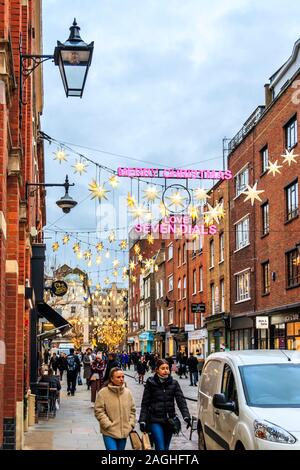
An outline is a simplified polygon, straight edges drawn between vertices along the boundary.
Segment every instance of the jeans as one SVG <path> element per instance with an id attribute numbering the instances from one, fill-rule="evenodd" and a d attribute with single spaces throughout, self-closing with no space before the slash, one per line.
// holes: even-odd
<path id="1" fill-rule="evenodd" d="M 122 439 L 116 439 L 110 436 L 107 436 L 103 435 L 103 438 L 106 450 L 112 451 L 116 450 L 121 451 L 125 449 L 126 445 L 126 438 Z"/>
<path id="2" fill-rule="evenodd" d="M 70 391 L 72 395 L 74 395 L 76 388 L 77 375 L 77 371 L 67 371 L 67 389 L 68 393 Z"/>
<path id="3" fill-rule="evenodd" d="M 155 450 L 169 450 L 169 448 L 172 436 L 172 432 L 167 425 L 160 424 L 156 423 L 151 423 L 150 426 L 151 431 L 153 440 L 155 445 Z"/>
<path id="4" fill-rule="evenodd" d="M 188 373 L 190 374 L 190 384 L 192 385 L 196 385 L 198 381 L 198 371 L 196 371 Z"/>

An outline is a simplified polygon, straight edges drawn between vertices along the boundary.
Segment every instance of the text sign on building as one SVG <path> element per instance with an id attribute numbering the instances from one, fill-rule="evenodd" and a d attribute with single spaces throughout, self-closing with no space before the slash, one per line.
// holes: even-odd
<path id="1" fill-rule="evenodd" d="M 203 303 L 193 303 L 192 305 L 191 303 L 192 313 L 205 313 L 205 304 Z"/>
<path id="2" fill-rule="evenodd" d="M 189 332 L 194 331 L 195 327 L 194 324 L 185 324 L 185 328 L 184 326 L 185 332 Z"/>
<path id="3" fill-rule="evenodd" d="M 54 281 L 52 284 L 51 290 L 54 295 L 57 296 L 63 296 L 67 293 L 68 289 L 66 282 L 59 280 L 58 281 Z"/>
<path id="4" fill-rule="evenodd" d="M 179 333 L 179 327 L 170 327 L 170 332 L 171 334 L 175 334 Z"/>
<path id="5" fill-rule="evenodd" d="M 256 317 L 256 328 L 259 329 L 268 329 L 269 327 L 269 317 L 265 316 L 261 317 Z"/>

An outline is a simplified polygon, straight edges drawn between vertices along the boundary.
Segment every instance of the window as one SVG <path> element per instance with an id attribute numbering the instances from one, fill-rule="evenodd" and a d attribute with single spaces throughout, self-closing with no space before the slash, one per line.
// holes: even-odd
<path id="1" fill-rule="evenodd" d="M 225 312 L 225 285 L 224 280 L 223 278 L 220 282 L 220 300 L 221 312 Z"/>
<path id="2" fill-rule="evenodd" d="M 222 380 L 222 384 L 221 393 L 224 393 L 226 400 L 226 402 L 234 402 L 236 406 L 235 405 L 235 409 L 234 413 L 238 415 L 238 400 L 237 389 L 235 384 L 234 375 L 232 371 L 232 370 L 228 364 L 225 364 L 224 369 Z"/>
<path id="3" fill-rule="evenodd" d="M 237 302 L 248 300 L 250 299 L 250 271 L 247 271 L 240 274 L 236 275 L 237 290 Z"/>
<path id="4" fill-rule="evenodd" d="M 196 280 L 196 270 L 194 270 L 193 273 L 193 294 L 196 294 L 197 290 L 196 283 L 197 285 Z"/>
<path id="5" fill-rule="evenodd" d="M 164 288 L 164 283 L 163 279 L 160 279 L 160 298 L 162 298 L 164 294 L 164 290 L 163 286 Z"/>
<path id="6" fill-rule="evenodd" d="M 248 174 L 248 168 L 246 167 L 238 173 L 235 177 L 235 194 L 237 198 L 246 188 L 249 183 Z"/>
<path id="7" fill-rule="evenodd" d="M 215 288 L 214 284 L 211 284 L 211 314 L 214 315 L 215 313 Z"/>
<path id="8" fill-rule="evenodd" d="M 291 287 L 298 286 L 300 282 L 300 255 L 298 249 L 295 249 L 287 253 L 287 287 Z"/>
<path id="9" fill-rule="evenodd" d="M 174 318 L 174 312 L 173 308 L 169 309 L 168 310 L 168 324 L 173 324 Z"/>
<path id="10" fill-rule="evenodd" d="M 199 251 L 202 252 L 203 248 L 203 235 L 200 234 L 199 237 Z"/>
<path id="11" fill-rule="evenodd" d="M 195 238 L 193 238 L 193 255 L 195 255 L 197 250 L 197 237 Z"/>
<path id="12" fill-rule="evenodd" d="M 183 246 L 183 265 L 186 261 L 186 243 L 184 243 Z"/>
<path id="13" fill-rule="evenodd" d="M 71 313 L 74 314 L 76 313 L 76 306 L 71 306 Z"/>
<path id="14" fill-rule="evenodd" d="M 160 298 L 159 285 L 159 281 L 157 281 L 156 284 L 156 299 L 159 299 Z"/>
<path id="15" fill-rule="evenodd" d="M 265 235 L 269 233 L 269 203 L 267 202 L 261 206 L 262 222 L 262 234 Z"/>
<path id="16" fill-rule="evenodd" d="M 289 150 L 294 147 L 297 143 L 297 117 L 295 116 L 286 124 L 285 129 L 285 134 L 286 148 Z"/>
<path id="17" fill-rule="evenodd" d="M 210 243 L 210 268 L 214 267 L 214 240 L 211 240 Z"/>
<path id="18" fill-rule="evenodd" d="M 224 261 L 224 233 L 221 233 L 219 236 L 219 261 L 222 262 Z"/>
<path id="19" fill-rule="evenodd" d="M 287 221 L 291 220 L 297 216 L 298 214 L 298 180 L 297 180 L 285 188 L 286 196 L 286 219 Z"/>
<path id="20" fill-rule="evenodd" d="M 178 282 L 178 296 L 177 300 L 181 300 L 181 279 L 179 279 Z"/>
<path id="21" fill-rule="evenodd" d="M 267 171 L 269 164 L 268 147 L 269 146 L 265 146 L 260 152 L 261 160 L 261 165 L 262 173 L 264 173 Z"/>
<path id="22" fill-rule="evenodd" d="M 187 324 L 186 307 L 185 309 L 184 307 L 183 311 L 183 315 L 184 325 Z"/>
<path id="23" fill-rule="evenodd" d="M 249 243 L 249 217 L 246 217 L 241 221 L 236 224 L 236 250 L 238 250 L 248 245 Z"/>
<path id="24" fill-rule="evenodd" d="M 173 257 L 173 244 L 170 244 L 168 247 L 168 261 L 172 259 Z"/>
<path id="25" fill-rule="evenodd" d="M 202 292 L 203 292 L 203 269 L 202 265 L 199 269 L 199 291 Z"/>
<path id="26" fill-rule="evenodd" d="M 173 275 L 172 275 L 168 277 L 168 292 L 172 291 L 173 289 Z"/>
<path id="27" fill-rule="evenodd" d="M 161 318 L 160 325 L 163 326 L 164 326 L 164 310 L 165 309 L 161 308 Z"/>
<path id="28" fill-rule="evenodd" d="M 157 321 L 156 319 L 157 323 L 157 327 L 162 326 L 160 322 L 160 308 L 157 308 Z"/>
<path id="29" fill-rule="evenodd" d="M 183 279 L 183 299 L 187 298 L 186 297 L 186 276 L 184 276 Z"/>
<path id="30" fill-rule="evenodd" d="M 179 246 L 178 251 L 178 268 L 181 264 L 181 249 Z"/>
<path id="31" fill-rule="evenodd" d="M 270 293 L 270 266 L 269 261 L 262 264 L 262 292 L 264 295 Z"/>

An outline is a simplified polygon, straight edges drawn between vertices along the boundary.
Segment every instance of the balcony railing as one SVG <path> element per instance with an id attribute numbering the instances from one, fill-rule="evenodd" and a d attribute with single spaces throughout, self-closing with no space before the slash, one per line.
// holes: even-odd
<path id="1" fill-rule="evenodd" d="M 228 148 L 229 153 L 233 151 L 240 143 L 244 138 L 257 123 L 263 114 L 265 110 L 265 106 L 258 106 L 256 109 L 247 120 L 244 124 L 240 131 L 236 134 L 234 138 L 229 141 Z"/>

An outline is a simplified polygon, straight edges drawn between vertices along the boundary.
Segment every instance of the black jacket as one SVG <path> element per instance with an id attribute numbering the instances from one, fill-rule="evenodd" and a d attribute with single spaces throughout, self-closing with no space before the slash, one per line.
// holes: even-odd
<path id="1" fill-rule="evenodd" d="M 152 423 L 158 423 L 163 424 L 167 423 L 168 418 L 172 418 L 176 415 L 175 408 L 175 398 L 178 407 L 184 419 L 185 418 L 190 418 L 190 414 L 184 397 L 181 389 L 179 383 L 170 376 L 168 378 L 164 383 L 160 382 L 157 373 L 152 377 L 148 378 L 145 387 L 141 407 L 141 411 L 139 419 L 139 422 Z"/>
<path id="2" fill-rule="evenodd" d="M 194 356 L 190 356 L 187 360 L 187 365 L 189 369 L 189 372 L 197 372 L 198 368 L 198 361 L 196 357 Z"/>

